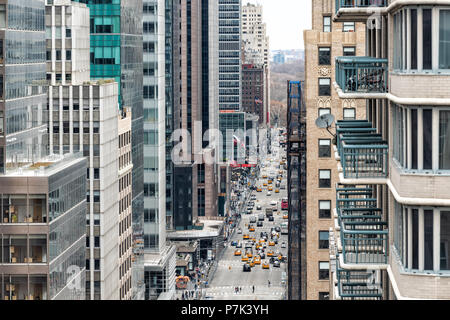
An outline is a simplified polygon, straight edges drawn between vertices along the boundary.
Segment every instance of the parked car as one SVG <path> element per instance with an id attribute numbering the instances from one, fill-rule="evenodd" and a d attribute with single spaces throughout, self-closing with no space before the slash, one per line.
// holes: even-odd
<path id="1" fill-rule="evenodd" d="M 244 264 L 243 267 L 243 272 L 251 272 L 251 266 L 248 264 Z"/>
<path id="2" fill-rule="evenodd" d="M 281 244 L 281 248 L 286 248 L 286 242 L 282 242 Z"/>

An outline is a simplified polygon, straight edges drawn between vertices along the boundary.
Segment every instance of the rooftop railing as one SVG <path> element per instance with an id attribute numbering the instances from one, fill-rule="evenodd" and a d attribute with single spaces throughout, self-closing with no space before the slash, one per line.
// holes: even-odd
<path id="1" fill-rule="evenodd" d="M 342 57 L 336 57 L 336 82 L 344 93 L 384 93 L 388 92 L 387 81 L 388 65 L 388 61 L 389 60 L 369 57 L 351 57 L 346 56 Z"/>
<path id="2" fill-rule="evenodd" d="M 387 0 L 335 0 L 336 2 L 336 13 L 342 8 L 360 8 L 379 7 L 386 7 L 387 5 Z"/>

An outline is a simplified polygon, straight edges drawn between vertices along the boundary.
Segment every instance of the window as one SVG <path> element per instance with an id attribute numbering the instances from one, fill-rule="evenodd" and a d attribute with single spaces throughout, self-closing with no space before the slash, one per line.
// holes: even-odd
<path id="1" fill-rule="evenodd" d="M 331 188 L 331 170 L 319 170 L 319 188 Z"/>
<path id="2" fill-rule="evenodd" d="M 94 239 L 94 247 L 99 248 L 100 246 L 100 238 L 99 236 L 95 236 Z"/>
<path id="3" fill-rule="evenodd" d="M 71 30 L 71 29 L 66 27 L 66 38 L 71 38 L 72 37 Z"/>
<path id="4" fill-rule="evenodd" d="M 66 50 L 66 60 L 72 60 L 71 51 L 72 50 Z"/>
<path id="5" fill-rule="evenodd" d="M 329 292 L 319 292 L 319 300 L 328 300 L 330 299 L 329 294 Z"/>
<path id="6" fill-rule="evenodd" d="M 355 32 L 355 23 L 353 22 L 344 22 L 343 25 L 343 32 Z"/>
<path id="7" fill-rule="evenodd" d="M 329 108 L 319 108 L 318 115 L 320 116 L 324 115 L 329 114 L 331 113 L 331 109 Z"/>
<path id="8" fill-rule="evenodd" d="M 440 230 L 441 237 L 440 242 L 440 270 L 450 270 L 450 232 L 449 234 L 450 226 L 450 211 L 441 211 Z"/>
<path id="9" fill-rule="evenodd" d="M 331 48 L 329 47 L 322 47 L 320 48 L 319 49 L 319 65 L 330 65 L 331 63 Z"/>
<path id="10" fill-rule="evenodd" d="M 331 32 L 331 17 L 329 16 L 324 16 L 323 19 L 323 32 Z"/>
<path id="11" fill-rule="evenodd" d="M 423 69 L 426 70 L 431 70 L 432 68 L 432 10 L 430 9 L 423 9 L 423 15 L 422 13 L 423 19 Z"/>
<path id="12" fill-rule="evenodd" d="M 319 158 L 330 158 L 331 156 L 331 140 L 329 139 L 319 139 Z"/>
<path id="13" fill-rule="evenodd" d="M 329 278 L 329 262 L 319 262 L 319 280 L 328 280 Z"/>
<path id="14" fill-rule="evenodd" d="M 355 108 L 344 108 L 343 112 L 343 116 L 344 120 L 354 120 L 356 117 L 356 112 Z"/>
<path id="15" fill-rule="evenodd" d="M 330 219 L 331 217 L 331 201 L 329 200 L 319 200 L 319 218 L 322 219 Z"/>
<path id="16" fill-rule="evenodd" d="M 319 249 L 328 249 L 329 247 L 329 232 L 327 231 L 319 231 Z"/>
<path id="17" fill-rule="evenodd" d="M 450 69 L 450 10 L 440 10 L 439 27 L 439 69 Z"/>
<path id="18" fill-rule="evenodd" d="M 100 261 L 99 259 L 95 259 L 94 262 L 94 270 L 100 270 Z"/>
<path id="19" fill-rule="evenodd" d="M 439 170 L 450 170 L 450 111 L 440 111 L 439 132 Z"/>
<path id="20" fill-rule="evenodd" d="M 410 10 L 411 30 L 411 36 L 410 34 L 411 40 L 411 44 L 410 42 L 411 48 L 410 47 L 411 52 L 411 69 L 416 71 L 417 67 L 417 33 L 418 29 L 417 22 L 417 9 L 412 9 Z"/>
<path id="21" fill-rule="evenodd" d="M 344 47 L 343 50 L 343 55 L 346 56 L 355 56 L 356 54 L 356 48 L 354 47 Z"/>
<path id="22" fill-rule="evenodd" d="M 319 96 L 331 96 L 331 79 L 329 78 L 319 78 Z"/>
<path id="23" fill-rule="evenodd" d="M 56 50 L 56 60 L 59 61 L 61 60 L 61 50 Z"/>

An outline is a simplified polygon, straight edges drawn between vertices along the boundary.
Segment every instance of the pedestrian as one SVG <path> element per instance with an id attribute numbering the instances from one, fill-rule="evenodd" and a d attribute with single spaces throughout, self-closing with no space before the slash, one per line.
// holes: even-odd
<path id="1" fill-rule="evenodd" d="M 268 280 L 268 287 L 270 287 L 270 280 Z"/>
<path id="2" fill-rule="evenodd" d="M 253 294 L 255 291 L 255 286 L 253 284 L 252 289 Z"/>

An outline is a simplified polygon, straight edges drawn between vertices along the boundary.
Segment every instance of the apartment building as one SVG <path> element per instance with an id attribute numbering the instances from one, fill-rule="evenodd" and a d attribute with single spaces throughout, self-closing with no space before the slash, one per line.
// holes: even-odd
<path id="1" fill-rule="evenodd" d="M 144 258 L 140 247 L 144 240 L 144 170 L 143 163 L 144 159 L 143 152 L 144 145 L 143 122 L 143 69 L 142 20 L 143 0 L 119 0 L 109 1 L 87 0 L 75 0 L 73 1 L 87 4 L 90 10 L 90 38 L 91 44 L 90 51 L 91 79 L 114 79 L 119 85 L 119 108 L 130 107 L 132 111 L 132 128 L 133 196 L 132 202 L 133 218 L 133 234 L 134 258 L 133 267 L 135 275 L 133 279 L 133 298 L 139 300 L 144 299 L 144 273 L 143 268 Z"/>
<path id="2" fill-rule="evenodd" d="M 266 23 L 263 22 L 263 6 L 248 3 L 247 5 L 242 6 L 242 32 L 243 54 L 242 79 L 243 85 L 246 81 L 243 76 L 248 76 L 248 73 L 244 66 L 247 65 L 253 65 L 264 70 L 263 77 L 263 90 L 259 95 L 255 95 L 253 98 L 255 102 L 261 105 L 261 112 L 256 114 L 259 114 L 261 124 L 266 124 L 270 122 L 270 59 L 269 38 L 267 35 L 267 30 Z M 242 89 L 242 102 L 243 106 L 247 103 L 243 100 L 249 92 L 248 91 L 244 92 L 244 86 Z"/>
<path id="3" fill-rule="evenodd" d="M 354 99 L 363 101 L 368 109 L 365 121 L 349 122 L 341 119 L 337 123 L 336 162 L 339 174 L 333 243 L 330 253 L 335 262 L 332 268 L 333 299 L 450 299 L 449 269 L 450 201 L 448 171 L 450 167 L 448 146 L 450 141 L 449 118 L 450 91 L 448 91 L 450 62 L 450 7 L 448 1 L 337 1 L 332 17 L 335 22 L 362 21 L 365 25 L 367 57 L 337 58 L 335 90 L 341 100 Z"/>
<path id="4" fill-rule="evenodd" d="M 0 276 L 0 294 L 2 300 L 85 300 L 85 250 L 84 224 L 86 213 L 86 160 L 78 154 L 53 155 L 49 149 L 46 111 L 47 93 L 45 47 L 45 4 L 43 0 L 31 0 L 27 1 L 10 0 L 0 3 L 0 80 L 0 170 L 1 218 L 0 223 L 1 245 Z"/>
<path id="5" fill-rule="evenodd" d="M 172 137 L 175 145 L 172 154 L 174 165 L 173 181 L 174 199 L 173 225 L 175 230 L 181 230 L 192 229 L 194 224 L 202 217 L 217 217 L 218 170 L 216 161 L 212 164 L 205 159 L 219 158 L 215 144 L 210 144 L 212 135 L 208 135 L 208 130 L 219 128 L 219 119 L 217 106 L 219 99 L 218 84 L 219 80 L 218 69 L 218 6 L 214 1 L 206 1 L 196 0 L 187 2 L 173 3 L 173 39 L 181 39 L 172 43 L 173 61 L 173 95 L 174 109 L 173 116 L 174 130 L 180 129 L 184 130 L 182 134 Z"/>
<path id="6" fill-rule="evenodd" d="M 265 116 L 264 107 L 266 103 L 265 98 L 265 67 L 251 64 L 242 64 L 242 109 L 244 112 L 253 114 L 258 116 L 260 124 L 264 123 Z"/>
<path id="7" fill-rule="evenodd" d="M 131 300 L 132 296 L 132 271 L 131 264 L 134 257 L 132 241 L 132 209 L 131 205 L 132 193 L 132 160 L 131 151 L 132 147 L 131 130 L 131 111 L 128 107 L 118 115 L 119 161 L 118 171 L 119 187 L 119 245 L 119 300 Z"/>
<path id="8" fill-rule="evenodd" d="M 62 155 L 67 153 L 80 152 L 88 159 L 86 194 L 88 209 L 86 216 L 86 270 L 86 298 L 98 300 L 103 299 L 118 299 L 120 294 L 119 281 L 119 244 L 119 179 L 117 175 L 119 163 L 118 104 L 118 84 L 112 79 L 108 80 L 90 81 L 89 47 L 89 8 L 84 4 L 63 0 L 53 0 L 50 5 L 47 0 L 45 20 L 47 47 L 47 78 L 51 82 L 48 89 L 49 135 L 49 146 L 52 153 Z M 127 272 L 131 267 L 131 256 L 127 262 Z"/>
<path id="9" fill-rule="evenodd" d="M 332 209 L 335 202 L 335 186 L 339 178 L 339 173 L 334 159 L 333 146 L 333 135 L 326 130 L 317 127 L 316 120 L 320 115 L 331 114 L 337 119 L 365 119 L 366 115 L 365 103 L 361 100 L 351 99 L 339 99 L 338 95 L 332 85 L 335 80 L 335 61 L 336 57 L 346 56 L 351 59 L 355 56 L 363 56 L 365 49 L 365 39 L 364 24 L 352 22 L 334 22 L 332 18 L 334 13 L 334 0 L 314 0 L 312 8 L 312 30 L 304 30 L 305 52 L 305 83 L 303 92 L 306 109 L 306 160 L 307 176 L 306 205 L 307 209 L 305 225 L 306 247 L 302 254 L 302 264 L 306 264 L 304 271 L 302 291 L 298 297 L 309 300 L 315 300 L 328 299 L 330 291 L 329 276 L 329 229 L 334 225 Z"/>

